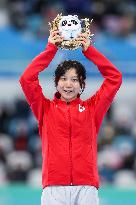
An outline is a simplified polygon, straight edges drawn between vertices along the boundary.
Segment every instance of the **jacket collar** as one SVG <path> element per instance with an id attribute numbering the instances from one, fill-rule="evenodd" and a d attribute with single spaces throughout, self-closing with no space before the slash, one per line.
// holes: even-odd
<path id="1" fill-rule="evenodd" d="M 81 99 L 80 100 L 80 95 L 78 94 L 76 99 L 75 99 L 68 103 L 67 102 L 60 99 L 61 96 L 59 92 L 56 92 L 54 95 L 54 101 L 58 104 L 65 104 L 63 105 L 69 104 L 74 105 L 79 104 Z"/>

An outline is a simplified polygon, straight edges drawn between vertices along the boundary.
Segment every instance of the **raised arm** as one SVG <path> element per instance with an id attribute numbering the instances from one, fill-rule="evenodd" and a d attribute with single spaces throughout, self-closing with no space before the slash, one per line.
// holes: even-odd
<path id="1" fill-rule="evenodd" d="M 50 101 L 44 97 L 41 86 L 39 84 L 38 74 L 46 68 L 47 68 L 50 63 L 54 57 L 56 53 L 58 48 L 57 47 L 55 44 L 60 41 L 60 38 L 57 31 L 53 31 L 52 33 L 51 31 L 48 41 L 48 43 L 45 50 L 42 52 L 35 58 L 32 61 L 25 70 L 23 74 L 21 75 L 20 80 L 19 80 L 24 93 L 29 104 L 38 121 L 42 121 L 43 111 L 44 108 L 48 109 L 49 103 Z"/>
<path id="2" fill-rule="evenodd" d="M 89 46 L 87 50 L 82 52 L 84 53 L 83 54 L 91 61 L 95 64 L 102 75 L 104 79 L 103 83 L 99 90 L 99 91 L 102 95 L 102 92 L 108 100 L 111 101 L 113 101 L 112 100 L 119 88 L 122 82 L 122 75 L 120 71 L 102 54 L 95 48 L 93 46 Z"/>
<path id="3" fill-rule="evenodd" d="M 95 123 L 97 134 L 98 132 L 103 118 L 110 106 L 112 102 L 115 95 L 120 87 L 120 86 L 122 82 L 122 75 L 120 71 L 102 54 L 95 48 L 93 46 L 89 45 L 87 40 L 84 37 L 83 40 L 84 38 L 83 46 L 83 54 L 91 61 L 95 64 L 102 75 L 104 79 L 104 80 L 101 86 L 94 96 L 90 97 L 88 100 L 89 105 L 94 108 L 94 113 Z"/>

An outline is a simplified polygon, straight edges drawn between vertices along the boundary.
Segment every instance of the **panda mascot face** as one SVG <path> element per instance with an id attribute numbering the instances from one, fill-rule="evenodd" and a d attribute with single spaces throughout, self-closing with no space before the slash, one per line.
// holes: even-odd
<path id="1" fill-rule="evenodd" d="M 67 16 L 62 16 L 62 19 L 60 20 L 58 28 L 59 28 L 60 35 L 64 37 L 64 40 L 72 40 L 78 37 L 76 36 L 81 33 L 81 22 L 76 15 L 72 16 L 73 15 L 69 15 Z"/>

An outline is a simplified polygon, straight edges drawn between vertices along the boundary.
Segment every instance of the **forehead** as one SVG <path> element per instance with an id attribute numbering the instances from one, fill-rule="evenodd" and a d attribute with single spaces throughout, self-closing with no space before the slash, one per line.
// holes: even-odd
<path id="1" fill-rule="evenodd" d="M 74 76 L 77 77 L 78 76 L 75 68 L 70 68 L 70 69 L 66 71 L 64 75 L 67 76 L 72 76 L 70 77 Z"/>

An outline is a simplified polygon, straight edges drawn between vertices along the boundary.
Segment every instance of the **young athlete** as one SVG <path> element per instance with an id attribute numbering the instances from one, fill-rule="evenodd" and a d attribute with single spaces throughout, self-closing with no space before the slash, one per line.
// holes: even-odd
<path id="1" fill-rule="evenodd" d="M 53 100 L 48 99 L 43 95 L 42 90 L 39 84 L 38 76 L 40 72 L 47 68 L 49 64 L 53 59 L 58 49 L 57 44 L 63 40 L 58 31 L 51 31 L 48 39 L 48 43 L 45 50 L 36 57 L 26 69 L 20 78 L 20 82 L 28 102 L 32 110 L 38 121 L 39 131 L 42 144 L 42 157 L 43 161 L 42 168 L 42 180 L 43 190 L 41 200 L 41 205 L 99 205 L 98 195 L 99 181 L 97 162 L 97 137 L 102 120 L 121 84 L 122 80 L 122 75 L 112 63 L 95 48 L 91 45 L 87 34 L 83 34 L 79 35 L 78 39 L 82 44 L 82 51 L 83 55 L 95 64 L 104 78 L 104 80 L 101 86 L 97 92 L 86 100 L 81 100 L 80 96 L 85 87 L 86 71 L 82 64 L 77 61 L 64 61 L 63 63 L 59 64 L 55 72 L 55 84 L 57 91 L 54 96 Z"/>

